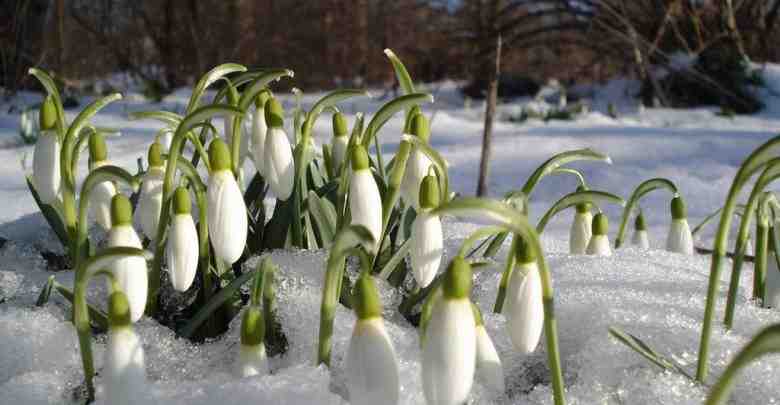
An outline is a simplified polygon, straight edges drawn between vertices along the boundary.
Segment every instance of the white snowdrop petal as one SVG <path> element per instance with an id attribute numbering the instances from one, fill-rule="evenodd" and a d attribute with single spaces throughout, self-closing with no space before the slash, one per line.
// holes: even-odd
<path id="1" fill-rule="evenodd" d="M 505 389 L 505 385 L 502 364 L 494 345 L 484 326 L 480 325 L 476 327 L 476 342 L 477 346 L 476 353 L 477 356 L 476 361 L 477 374 L 487 387 L 496 392 L 502 393 Z"/>
<path id="2" fill-rule="evenodd" d="M 132 322 L 138 321 L 142 316 L 144 312 L 146 304 L 148 289 L 148 273 L 146 260 L 142 257 L 127 257 L 119 260 L 113 263 L 111 270 L 121 291 L 125 294 L 128 300 L 130 308 L 130 313 Z M 140 240 L 134 229 L 129 225 L 121 225 L 112 227 L 109 232 L 107 242 L 107 247 L 131 247 L 141 249 L 142 245 Z"/>
<path id="3" fill-rule="evenodd" d="M 246 209 L 241 191 L 231 172 L 224 170 L 213 173 L 209 179 L 207 190 L 208 209 L 207 213 L 209 234 L 216 256 L 226 263 L 231 264 L 238 260 L 243 252 L 246 242 L 248 227 Z"/>
<path id="4" fill-rule="evenodd" d="M 380 318 L 373 318 L 364 320 L 357 320 L 349 345 L 346 362 L 347 386 L 351 405 L 394 405 L 398 403 L 399 389 L 399 374 L 395 351 Z"/>
<path id="5" fill-rule="evenodd" d="M 294 183 L 294 162 L 289 141 L 283 129 L 273 127 L 268 129 L 266 136 L 265 151 L 264 173 L 267 181 L 271 189 L 278 198 L 283 201 L 288 199 L 293 191 Z"/>
<path id="6" fill-rule="evenodd" d="M 35 145 L 33 159 L 33 177 L 36 190 L 42 202 L 47 204 L 57 200 L 59 194 L 61 182 L 60 165 L 60 144 L 56 135 L 52 132 L 42 132 L 38 138 Z"/>
<path id="7" fill-rule="evenodd" d="M 190 214 L 176 214 L 171 221 L 170 235 L 167 242 L 166 255 L 171 281 L 175 290 L 182 292 L 187 290 L 193 282 L 196 274 L 199 255 L 198 237 L 196 228 L 193 220 Z"/>
<path id="8" fill-rule="evenodd" d="M 269 372 L 268 360 L 264 344 L 253 345 L 255 346 L 240 344 L 238 363 L 237 368 L 238 373 L 242 378 L 267 375 Z"/>
<path id="9" fill-rule="evenodd" d="M 432 282 L 438 271 L 440 264 L 443 251 L 443 235 L 441 222 L 439 217 L 426 212 L 422 212 L 416 217 L 412 227 L 411 240 L 410 258 L 413 276 L 422 289 Z"/>
<path id="10" fill-rule="evenodd" d="M 592 235 L 592 215 L 590 212 L 582 213 L 577 212 L 572 223 L 570 234 L 569 247 L 570 245 L 570 254 L 586 254 L 587 247 Z"/>
<path id="11" fill-rule="evenodd" d="M 367 169 L 354 171 L 350 179 L 349 198 L 348 198 L 353 225 L 363 225 L 370 231 L 374 238 L 374 244 L 366 249 L 373 252 L 377 250 L 382 226 L 382 203 L 378 188 L 371 172 Z"/>
<path id="12" fill-rule="evenodd" d="M 146 383 L 144 353 L 141 341 L 134 331 L 128 327 L 120 327 L 109 330 L 105 362 L 103 371 L 105 384 L 105 403 L 113 405 L 121 405 L 138 404 L 138 395 L 146 389 Z"/>
<path id="13" fill-rule="evenodd" d="M 144 235 L 151 239 L 156 238 L 158 224 L 159 222 L 162 204 L 162 191 L 164 180 L 164 169 L 151 167 L 143 177 L 138 203 L 135 215 Z"/>
<path id="14" fill-rule="evenodd" d="M 406 205 L 413 206 L 418 212 L 420 208 L 419 199 L 419 193 L 420 185 L 423 179 L 427 174 L 432 163 L 428 157 L 416 147 L 410 153 L 401 186 L 401 196 Z"/>
<path id="15" fill-rule="evenodd" d="M 345 136 L 341 136 L 337 137 L 335 135 L 332 139 L 332 149 L 331 147 L 332 154 L 333 166 L 337 171 L 343 163 L 345 158 L 348 145 L 349 137 Z"/>
<path id="16" fill-rule="evenodd" d="M 111 227 L 112 223 L 111 218 L 111 201 L 116 193 L 116 189 L 113 183 L 109 181 L 105 181 L 96 185 L 90 195 L 90 200 L 89 209 L 90 215 L 104 230 L 108 231 Z"/>
<path id="17" fill-rule="evenodd" d="M 544 322 L 544 312 L 541 281 L 537 264 L 533 263 L 522 264 L 514 271 L 510 279 L 504 309 L 507 319 L 506 323 L 511 340 L 516 350 L 524 354 L 532 353 L 538 345 L 542 333 Z"/>
<path id="18" fill-rule="evenodd" d="M 649 249 L 649 241 L 648 234 L 646 230 L 636 230 L 633 235 L 632 240 L 633 245 L 643 249 Z"/>
<path id="19" fill-rule="evenodd" d="M 586 252 L 588 255 L 605 256 L 612 256 L 612 250 L 610 244 L 609 239 L 607 235 L 593 235 L 590 240 Z"/>
<path id="20" fill-rule="evenodd" d="M 674 219 L 671 223 L 667 240 L 666 249 L 667 251 L 689 255 L 693 255 L 694 251 L 692 234 L 686 219 Z"/>
<path id="21" fill-rule="evenodd" d="M 449 299 L 440 299 L 434 306 L 426 331 L 426 337 L 422 355 L 422 377 L 424 394 L 428 404 L 458 405 L 466 402 L 470 393 L 475 373 L 476 353 L 476 332 L 471 304 L 468 299 L 453 300 Z"/>
<path id="22" fill-rule="evenodd" d="M 266 157 L 265 156 L 265 148 L 266 136 L 268 128 L 265 119 L 264 108 L 257 108 L 252 118 L 252 143 L 251 150 L 256 169 L 264 177 L 265 170 L 264 165 Z"/>

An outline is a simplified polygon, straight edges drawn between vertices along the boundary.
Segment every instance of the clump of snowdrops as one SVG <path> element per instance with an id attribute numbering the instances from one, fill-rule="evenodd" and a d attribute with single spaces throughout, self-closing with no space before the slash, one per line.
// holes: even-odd
<path id="1" fill-rule="evenodd" d="M 519 190 L 511 191 L 499 200 L 455 196 L 449 189 L 447 162 L 431 145 L 432 130 L 420 106 L 433 101 L 429 94 L 415 92 L 410 76 L 397 56 L 386 50 L 404 94 L 384 104 L 370 119 L 359 113 L 350 129 L 337 104 L 347 99 L 368 96 L 364 90 L 339 90 L 329 93 L 306 110 L 299 104 L 287 114 L 271 89 L 274 82 L 294 74 L 287 69 L 250 70 L 239 64 L 221 64 L 205 74 L 194 88 L 184 113 L 149 111 L 133 113 L 131 118 L 163 122 L 136 174 L 110 164 L 104 131 L 88 122 L 102 108 L 122 97 L 116 93 L 95 101 L 67 124 L 56 86 L 45 71 L 30 69 L 48 92 L 39 115 L 41 132 L 35 147 L 33 174 L 27 181 L 39 207 L 68 252 L 76 276 L 72 288 L 49 279 L 37 303 L 43 306 L 54 290 L 72 302 L 81 353 L 87 400 L 94 399 L 92 344 L 93 329 L 108 334 L 105 368 L 105 395 L 110 403 L 124 403 L 145 384 L 143 348 L 132 327 L 144 314 L 164 322 L 172 317 L 163 296 L 172 290 L 198 295 L 173 327 L 179 336 L 196 340 L 220 335 L 233 317 L 241 314 L 240 352 L 235 368 L 238 378 L 269 374 L 268 357 L 286 351 L 287 342 L 276 316 L 274 280 L 278 271 L 266 256 L 254 270 L 243 265 L 248 259 L 273 249 L 327 249 L 316 361 L 329 366 L 335 309 L 341 304 L 354 310 L 357 317 L 346 357 L 347 387 L 352 404 L 396 404 L 400 391 L 396 353 L 384 326 L 382 306 L 375 279 L 385 279 L 405 297 L 396 310 L 420 331 L 423 395 L 432 404 L 459 404 L 467 401 L 476 374 L 497 393 L 505 391 L 504 372 L 481 313 L 471 298 L 473 271 L 484 271 L 509 237 L 494 312 L 507 316 L 506 330 L 516 351 L 527 355 L 537 350 L 543 335 L 555 404 L 565 403 L 551 273 L 538 238 L 554 215 L 574 207 L 570 244 L 571 254 L 609 255 L 608 220 L 600 205 L 613 204 L 625 206 L 614 248 L 621 247 L 629 217 L 637 213 L 635 244 L 646 249 L 648 236 L 638 202 L 646 193 L 664 187 L 673 193 L 668 250 L 692 255 L 692 233 L 688 227 L 684 204 L 675 185 L 667 179 L 651 179 L 639 185 L 626 204 L 622 198 L 606 191 L 590 190 L 582 173 L 566 165 L 579 161 L 612 162 L 608 156 L 589 149 L 560 152 L 538 167 Z M 579 187 L 550 206 L 535 226 L 529 222 L 529 201 L 536 186 L 548 175 L 575 176 Z M 453 258 L 444 262 L 442 217 L 447 215 L 492 221 L 468 237 Z M 384 163 L 379 138 L 381 128 L 396 114 L 403 114 L 405 122 L 394 158 Z M 108 314 L 86 301 L 91 277 L 104 276 L 108 287 Z M 313 125 L 326 110 L 332 114 L 333 137 L 317 151 L 313 142 Z M 636 338 L 613 329 L 613 335 L 663 367 L 685 371 L 645 349 Z M 762 207 L 761 225 L 771 230 L 777 201 L 768 197 L 754 203 Z M 76 179 L 81 150 L 89 149 L 89 171 L 79 188 Z M 765 242 L 779 240 L 765 229 L 758 250 L 778 252 Z M 104 243 L 89 238 L 93 222 L 107 232 Z M 277 200 L 269 216 L 263 200 L 272 195 Z M 207 88 L 218 87 L 210 103 L 203 103 Z M 222 132 L 213 125 L 213 119 L 223 119 Z M 760 291 L 776 291 L 769 281 Z M 250 283 L 249 294 L 241 292 Z"/>

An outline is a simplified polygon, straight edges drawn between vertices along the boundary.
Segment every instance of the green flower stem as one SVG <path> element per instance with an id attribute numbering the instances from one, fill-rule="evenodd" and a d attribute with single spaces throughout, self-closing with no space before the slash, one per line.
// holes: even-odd
<path id="1" fill-rule="evenodd" d="M 714 244 L 708 286 L 699 350 L 696 379 L 700 382 L 704 382 L 708 373 L 708 361 L 710 337 L 712 332 L 713 317 L 715 308 L 715 303 L 723 262 L 726 254 L 728 238 L 732 217 L 737 204 L 737 199 L 742 188 L 753 175 L 764 166 L 773 156 L 774 149 L 780 146 L 780 135 L 766 142 L 753 152 L 744 162 L 738 171 L 730 187 L 724 206 Z"/>
<path id="2" fill-rule="evenodd" d="M 513 235 L 505 263 L 505 266 L 500 281 L 497 295 L 493 310 L 494 313 L 498 314 L 502 313 L 503 308 L 506 298 L 506 292 L 508 285 L 516 264 L 516 252 L 518 248 L 518 242 L 517 235 Z"/>
<path id="3" fill-rule="evenodd" d="M 515 234 L 523 239 L 536 254 L 537 258 L 542 287 L 542 295 L 544 310 L 544 332 L 548 355 L 548 365 L 551 372 L 554 401 L 556 405 L 565 405 L 564 385 L 558 343 L 557 323 L 554 311 L 554 296 L 550 271 L 535 228 L 529 223 L 525 216 L 501 202 L 477 198 L 463 198 L 457 200 L 453 200 L 435 209 L 432 213 L 440 215 L 464 215 L 490 219 L 505 227 L 507 231 Z"/>
<path id="4" fill-rule="evenodd" d="M 147 313 L 152 314 L 156 312 L 157 295 L 160 287 L 161 268 L 165 245 L 165 236 L 169 220 L 172 198 L 175 187 L 175 175 L 183 147 L 193 126 L 216 115 L 242 114 L 237 108 L 226 105 L 207 105 L 192 112 L 183 119 L 177 128 L 173 137 L 166 164 L 166 168 L 163 186 L 162 205 L 158 225 L 157 234 L 154 240 L 155 246 L 155 252 L 149 279 L 149 290 L 147 308 Z"/>
<path id="5" fill-rule="evenodd" d="M 758 222 L 756 230 L 756 235 L 755 258 L 754 268 L 753 299 L 764 298 L 763 289 L 764 291 L 764 283 L 767 270 L 768 257 L 769 247 L 768 249 L 769 235 L 769 220 L 763 220 Z"/>
<path id="6" fill-rule="evenodd" d="M 560 167 L 571 162 L 583 160 L 601 161 L 608 164 L 612 164 L 610 157 L 590 149 L 580 149 L 560 153 L 550 158 L 537 168 L 527 180 L 521 191 L 529 197 L 542 178 L 552 173 Z"/>
<path id="7" fill-rule="evenodd" d="M 380 249 L 385 240 L 387 232 L 386 231 L 393 208 L 396 204 L 399 198 L 401 186 L 411 149 L 411 143 L 404 141 L 400 141 L 399 148 L 395 156 L 395 163 L 391 171 L 386 192 L 382 202 L 382 225 L 379 244 Z M 379 256 L 379 250 L 374 257 L 371 269 L 375 266 Z M 379 163 L 380 167 L 383 165 Z"/>
<path id="8" fill-rule="evenodd" d="M 749 234 L 749 229 L 752 218 L 758 207 L 761 195 L 764 188 L 773 181 L 780 177 L 780 158 L 769 161 L 763 171 L 754 185 L 745 208 L 740 225 L 735 246 L 735 253 L 727 298 L 724 320 L 724 325 L 728 331 L 732 328 L 734 320 L 734 316 L 742 266 L 744 262 L 744 252 Z"/>
<path id="9" fill-rule="evenodd" d="M 541 234 L 544 230 L 547 224 L 552 217 L 558 213 L 566 209 L 582 203 L 597 204 L 603 202 L 613 203 L 621 206 L 625 206 L 625 201 L 620 197 L 610 193 L 606 192 L 590 190 L 571 193 L 563 197 L 554 204 L 550 208 L 539 221 L 536 228 L 537 232 Z"/>
<path id="10" fill-rule="evenodd" d="M 331 349 L 331 341 L 336 308 L 340 295 L 345 267 L 346 258 L 352 248 L 359 245 L 373 243 L 373 238 L 370 232 L 365 227 L 352 225 L 342 229 L 335 237 L 327 262 L 321 305 L 318 347 L 317 364 L 330 365 Z"/>
<path id="11" fill-rule="evenodd" d="M 83 150 L 84 146 L 88 141 L 91 135 L 98 132 L 94 126 L 88 125 L 82 131 L 79 135 L 76 143 L 74 147 L 74 151 L 70 165 L 70 169 L 73 177 L 76 178 L 78 173 L 78 165 L 80 153 Z"/>
<path id="12" fill-rule="evenodd" d="M 623 211 L 620 224 L 617 235 L 615 239 L 615 249 L 619 248 L 623 243 L 629 218 L 635 206 L 643 196 L 657 189 L 665 188 L 671 192 L 674 196 L 678 196 L 678 190 L 675 184 L 670 180 L 663 178 L 654 178 L 643 182 L 636 187 L 632 193 Z"/>

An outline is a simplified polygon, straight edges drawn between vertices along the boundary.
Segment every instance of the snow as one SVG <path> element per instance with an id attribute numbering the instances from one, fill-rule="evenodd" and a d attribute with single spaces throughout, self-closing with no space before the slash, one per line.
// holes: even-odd
<path id="1" fill-rule="evenodd" d="M 700 404 L 708 391 L 683 377 L 659 369 L 607 335 L 609 326 L 616 326 L 643 339 L 656 350 L 694 372 L 710 262 L 703 256 L 688 257 L 656 250 L 621 249 L 611 257 L 568 256 L 567 232 L 574 213 L 565 212 L 551 222 L 542 238 L 553 277 L 562 361 L 569 403 L 637 403 Z M 635 83 L 621 79 L 584 91 L 591 96 L 592 111 L 569 121 L 496 122 L 489 185 L 493 197 L 520 187 L 533 168 L 557 152 L 588 146 L 611 156 L 615 164 L 578 163 L 593 188 L 627 197 L 639 182 L 654 177 L 670 177 L 687 200 L 691 226 L 723 203 L 731 179 L 744 156 L 780 130 L 780 108 L 773 95 L 780 86 L 780 67 L 770 66 L 764 70 L 767 109 L 753 116 L 728 118 L 716 115 L 717 108 L 678 110 L 647 108 L 640 112 L 630 95 Z M 327 251 L 274 251 L 270 255 L 280 269 L 277 288 L 279 319 L 290 344 L 288 353 L 270 359 L 271 376 L 236 379 L 233 368 L 238 349 L 240 316 L 223 337 L 197 345 L 176 337 L 172 331 L 145 317 L 135 327 L 144 343 L 149 387 L 137 399 L 151 403 L 178 404 L 310 403 L 347 404 L 344 363 L 355 315 L 340 305 L 336 313 L 331 370 L 315 366 L 321 288 Z M 76 333 L 69 321 L 68 306 L 56 293 L 44 308 L 33 306 L 40 288 L 51 274 L 63 285 L 72 286 L 72 273 L 49 271 L 39 251 L 59 249 L 27 190 L 20 162 L 32 149 L 17 142 L 18 114 L 0 107 L 0 236 L 10 240 L 0 247 L 0 398 L 5 402 L 27 404 L 71 403 L 82 380 Z M 501 315 L 491 314 L 502 266 L 500 261 L 476 272 L 472 297 L 483 311 L 486 327 L 503 362 L 507 392 L 494 393 L 477 381 L 472 391 L 473 404 L 547 404 L 553 402 L 543 342 L 530 357 L 514 353 Z M 452 190 L 469 196 L 475 189 L 481 142 L 482 106 L 465 107 L 454 82 L 442 82 L 426 89 L 437 94 L 437 103 L 423 110 L 433 117 L 431 143 L 448 160 Z M 156 105 L 132 95 L 98 113 L 94 124 L 122 129 L 122 136 L 108 138 L 109 159 L 133 172 L 159 126 L 156 122 L 127 120 L 127 112 L 154 109 L 183 110 L 188 94 L 180 90 Z M 402 404 L 423 404 L 419 341 L 416 330 L 395 311 L 402 296 L 380 280 L 386 327 L 399 358 Z M 755 306 L 749 300 L 749 287 L 743 287 L 738 300 L 735 329 L 725 334 L 718 324 L 713 334 L 710 362 L 713 382 L 736 352 L 762 327 L 780 320 L 780 313 Z M 734 395 L 738 403 L 773 403 L 779 400 L 780 358 L 767 357 L 743 371 Z M 653 248 L 663 248 L 669 220 L 669 194 L 657 190 L 642 201 Z M 532 196 L 531 214 L 533 222 L 556 200 L 576 187 L 573 177 L 546 177 Z M 446 264 L 476 224 L 447 217 L 444 222 Z M 388 160 L 397 147 L 402 121 L 396 117 L 382 130 L 381 139 Z M 345 102 L 341 107 L 351 124 L 357 111 L 374 112 L 383 101 L 363 99 Z M 329 142 L 330 118 L 325 116 L 315 126 L 315 144 Z M 98 374 L 102 366 L 105 336 L 97 336 L 93 346 Z M 715 318 L 722 316 L 729 271 L 724 271 Z M 604 206 L 611 220 L 610 239 L 614 240 L 620 209 Z M 526 99 L 499 107 L 500 117 L 519 111 Z M 92 302 L 104 302 L 103 283 L 97 282 L 89 295 Z M 40 96 L 25 92 L 10 103 L 29 104 L 40 100 Z M 708 226 L 698 246 L 708 245 L 714 225 Z M 321 94 L 305 94 L 302 101 L 309 107 Z M 609 103 L 617 105 L 617 120 L 606 114 Z M 294 96 L 280 95 L 289 112 Z M 97 375 L 98 404 L 102 397 L 102 379 Z M 742 286 L 750 286 L 750 271 L 744 271 Z M 86 157 L 81 158 L 80 179 L 86 171 Z"/>

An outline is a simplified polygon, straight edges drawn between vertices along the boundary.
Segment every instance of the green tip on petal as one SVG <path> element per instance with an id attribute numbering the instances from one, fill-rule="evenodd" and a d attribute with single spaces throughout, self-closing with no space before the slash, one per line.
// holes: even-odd
<path id="1" fill-rule="evenodd" d="M 92 133 L 89 139 L 89 146 L 90 158 L 92 162 L 98 162 L 103 161 L 107 159 L 107 149 L 105 139 L 103 135 L 96 132 Z"/>
<path id="2" fill-rule="evenodd" d="M 128 225 L 132 223 L 132 205 L 127 197 L 122 194 L 117 194 L 112 198 L 111 205 L 111 217 L 113 226 Z"/>
<path id="3" fill-rule="evenodd" d="M 673 198 L 671 202 L 671 210 L 672 218 L 676 220 L 683 219 L 687 219 L 687 211 L 685 203 L 680 196 Z"/>
<path id="4" fill-rule="evenodd" d="M 41 106 L 39 116 L 39 125 L 41 130 L 49 130 L 55 127 L 57 118 L 56 107 L 53 99 L 50 95 L 46 97 Z"/>
<path id="5" fill-rule="evenodd" d="M 256 346 L 264 343 L 265 333 L 265 323 L 263 317 L 262 310 L 256 306 L 249 306 L 243 314 L 241 326 L 241 344 L 247 346 Z"/>
<path id="6" fill-rule="evenodd" d="M 332 120 L 333 132 L 336 137 L 346 136 L 348 131 L 347 127 L 347 123 L 345 118 L 343 114 L 339 112 L 333 114 Z"/>
<path id="7" fill-rule="evenodd" d="M 209 149 L 209 160 L 212 171 L 230 170 L 231 166 L 231 161 L 230 152 L 225 142 L 219 138 L 215 138 L 210 144 Z"/>
<path id="8" fill-rule="evenodd" d="M 518 264 L 523 264 L 534 263 L 538 260 L 535 252 L 528 243 L 521 239 L 519 239 L 517 245 L 515 255 Z"/>
<path id="9" fill-rule="evenodd" d="M 359 319 L 364 320 L 381 316 L 382 307 L 379 295 L 371 275 L 364 273 L 357 279 L 353 292 L 353 307 Z"/>
<path id="10" fill-rule="evenodd" d="M 635 230 L 640 231 L 646 231 L 647 229 L 645 221 L 643 214 L 639 212 L 635 219 Z"/>
<path id="11" fill-rule="evenodd" d="M 426 175 L 420 183 L 419 198 L 420 206 L 423 208 L 436 208 L 440 203 L 440 195 L 439 186 L 436 177 L 431 175 Z"/>
<path id="12" fill-rule="evenodd" d="M 268 127 L 283 127 L 284 117 L 284 112 L 282 106 L 277 99 L 270 97 L 265 105 L 265 116 Z"/>
<path id="13" fill-rule="evenodd" d="M 608 219 L 606 215 L 602 213 L 597 213 L 593 218 L 592 227 L 592 231 L 593 235 L 606 235 L 608 232 Z"/>
<path id="14" fill-rule="evenodd" d="M 162 146 L 159 142 L 155 141 L 150 145 L 148 152 L 148 162 L 151 167 L 162 167 L 163 165 L 162 150 Z"/>
<path id="15" fill-rule="evenodd" d="M 590 210 L 591 204 L 587 203 L 581 203 L 576 205 L 576 212 L 582 214 L 584 214 L 590 212 Z M 579 192 L 588 191 L 588 187 L 581 185 L 577 187 L 576 191 Z"/>
<path id="16" fill-rule="evenodd" d="M 125 294 L 120 291 L 114 291 L 109 297 L 108 313 L 110 326 L 113 328 L 129 326 L 131 322 L 130 308 L 128 300 Z"/>
<path id="17" fill-rule="evenodd" d="M 174 213 L 177 214 L 189 214 L 191 210 L 191 202 L 188 190 L 184 187 L 180 186 L 175 190 L 173 199 Z"/>
<path id="18" fill-rule="evenodd" d="M 356 145 L 351 148 L 351 164 L 353 171 L 368 169 L 369 165 L 369 160 L 368 155 L 364 147 L 360 145 Z"/>
<path id="19" fill-rule="evenodd" d="M 463 257 L 457 256 L 451 262 L 444 275 L 442 286 L 444 297 L 448 299 L 459 299 L 468 298 L 472 284 L 472 271 L 471 266 Z"/>
<path id="20" fill-rule="evenodd" d="M 416 136 L 427 142 L 429 140 L 430 134 L 429 124 L 427 118 L 422 114 L 420 113 L 413 116 L 412 121 L 410 126 L 410 130 L 411 134 Z"/>
<path id="21" fill-rule="evenodd" d="M 480 310 L 477 305 L 472 302 L 472 309 L 475 321 L 475 326 L 483 326 L 484 322 L 481 311 Z"/>
<path id="22" fill-rule="evenodd" d="M 269 91 L 265 90 L 263 91 L 262 91 L 256 96 L 255 101 L 255 107 L 259 109 L 264 108 L 267 102 L 270 97 L 270 95 Z"/>

